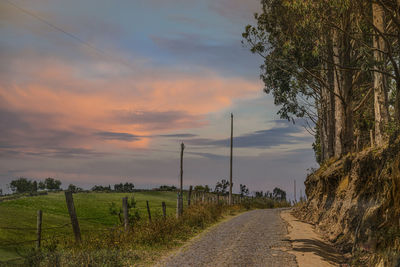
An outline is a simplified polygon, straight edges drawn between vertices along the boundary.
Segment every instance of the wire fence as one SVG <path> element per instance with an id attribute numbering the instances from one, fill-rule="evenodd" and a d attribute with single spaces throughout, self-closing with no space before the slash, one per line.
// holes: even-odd
<path id="1" fill-rule="evenodd" d="M 125 209 L 129 210 L 136 205 L 127 202 L 128 197 L 125 197 L 123 201 L 123 206 L 119 213 L 111 214 L 111 213 L 103 216 L 91 217 L 77 217 L 74 209 L 68 211 L 70 216 L 71 222 L 53 226 L 45 227 L 42 226 L 42 212 L 38 210 L 37 227 L 26 227 L 0 226 L 0 230 L 9 231 L 19 231 L 28 232 L 26 236 L 38 235 L 36 237 L 28 240 L 12 241 L 4 243 L 0 243 L 0 250 L 7 250 L 28 248 L 27 244 L 36 244 L 36 248 L 40 248 L 42 241 L 54 240 L 58 238 L 68 238 L 65 232 L 56 234 L 58 233 L 53 230 L 67 229 L 69 228 L 75 235 L 75 240 L 80 242 L 80 238 L 81 232 L 89 234 L 92 233 L 100 233 L 114 230 L 123 226 L 127 223 L 129 224 L 129 213 L 121 212 Z M 221 196 L 211 193 L 203 193 L 194 192 L 192 196 L 187 198 L 189 206 L 190 202 L 194 205 L 206 203 L 227 203 L 228 200 L 226 196 Z M 112 226 L 106 226 L 100 227 L 101 221 L 108 218 L 118 219 L 120 224 Z M 92 227 L 80 229 L 78 222 L 85 222 L 90 224 L 91 223 L 96 223 L 96 225 L 90 225 Z M 25 258 L 21 257 L 10 259 L 4 261 L 0 260 L 0 265 L 13 261 L 22 260 Z M 161 203 L 162 216 L 166 217 L 166 206 L 165 201 Z M 73 201 L 71 192 L 66 192 L 67 207 L 68 205 L 68 201 Z M 149 221 L 151 221 L 151 214 L 150 207 L 147 206 Z M 78 229 L 77 227 L 73 224 L 78 224 Z M 154 214 L 154 207 L 153 205 L 153 216 Z M 80 237 L 77 239 L 77 234 Z M 79 234 L 77 231 L 79 228 Z"/>
<path id="2" fill-rule="evenodd" d="M 66 238 L 67 236 L 65 233 L 56 235 L 56 234 L 53 230 L 67 229 L 71 227 L 72 222 L 68 222 L 60 225 L 45 227 L 40 227 L 41 234 L 40 238 L 31 239 L 20 241 L 12 241 L 4 243 L 0 243 L 0 250 L 16 250 L 17 253 L 18 254 L 17 250 L 22 248 L 21 246 L 32 244 L 45 241 L 54 240 L 58 238 Z M 32 232 L 38 233 L 38 227 L 20 227 L 0 226 L 0 230 L 11 231 L 16 231 L 29 232 L 28 234 L 32 235 Z M 105 228 L 87 229 L 82 229 L 82 232 L 89 233 L 97 233 L 110 231 L 114 227 L 109 227 Z M 94 221 L 112 217 L 110 214 L 106 216 L 96 217 L 85 217 L 79 218 L 79 221 L 95 222 Z M 24 260 L 23 256 L 5 260 L 0 260 L 0 265 L 13 263 L 12 262 Z M 45 234 L 49 236 L 44 238 L 43 237 Z"/>

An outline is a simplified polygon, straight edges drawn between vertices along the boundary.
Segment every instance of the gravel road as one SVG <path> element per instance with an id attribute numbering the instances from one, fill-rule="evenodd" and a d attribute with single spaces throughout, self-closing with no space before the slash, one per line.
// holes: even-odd
<path id="1" fill-rule="evenodd" d="M 186 267 L 205 266 L 215 267 L 224 266 L 246 266 L 291 267 L 297 266 L 295 256 L 289 254 L 285 251 L 290 249 L 290 242 L 284 237 L 287 233 L 287 229 L 279 214 L 281 210 L 277 209 L 270 209 L 266 210 L 259 210 L 249 211 L 220 224 L 214 227 L 194 240 L 189 245 L 185 246 L 174 255 L 155 266 L 182 266 Z"/>

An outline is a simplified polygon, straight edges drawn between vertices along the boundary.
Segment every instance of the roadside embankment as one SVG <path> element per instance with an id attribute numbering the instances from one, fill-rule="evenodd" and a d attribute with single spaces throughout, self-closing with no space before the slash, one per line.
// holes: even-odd
<path id="1" fill-rule="evenodd" d="M 349 154 L 339 159 L 325 163 L 321 168 L 308 176 L 305 182 L 306 187 L 307 201 L 296 209 L 295 213 L 297 218 L 315 225 L 318 231 L 343 252 L 352 254 L 352 266 L 398 266 L 400 259 L 400 154 L 400 139 L 391 141 L 389 147 L 379 148 L 371 148 L 356 154 Z"/>

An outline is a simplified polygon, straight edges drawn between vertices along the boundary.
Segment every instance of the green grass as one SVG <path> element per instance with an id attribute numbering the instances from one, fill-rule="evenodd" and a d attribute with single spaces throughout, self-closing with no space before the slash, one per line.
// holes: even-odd
<path id="1" fill-rule="evenodd" d="M 21 244 L 13 246 L 8 246 L 9 243 L 28 241 L 36 239 L 36 222 L 37 210 L 43 210 L 43 239 L 51 239 L 57 236 L 62 236 L 67 239 L 73 239 L 72 229 L 70 225 L 59 229 L 45 229 L 47 228 L 59 226 L 70 222 L 69 216 L 67 210 L 64 193 L 59 191 L 58 193 L 50 193 L 47 195 L 31 197 L 25 197 L 0 203 L 0 227 L 32 228 L 29 230 L 18 230 L 0 229 L 0 261 L 18 257 L 16 250 L 35 246 L 34 243 Z M 120 223 L 117 215 L 111 215 L 109 211 L 110 204 L 114 202 L 118 208 L 122 208 L 122 198 L 126 196 L 131 197 L 133 193 L 81 193 L 73 195 L 74 201 L 83 239 L 91 232 L 109 228 Z M 176 203 L 176 192 L 143 191 L 134 193 L 137 209 L 142 219 L 147 220 L 146 200 L 149 201 L 152 216 L 162 215 L 162 210 L 161 205 L 162 201 L 166 201 L 167 213 L 171 214 L 175 213 Z"/>
<path id="2" fill-rule="evenodd" d="M 211 225 L 218 222 L 227 215 L 233 215 L 251 209 L 262 208 L 273 208 L 287 206 L 288 202 L 281 202 L 269 199 L 245 199 L 241 204 L 229 206 L 222 203 L 218 205 L 214 203 L 201 203 L 184 208 L 184 213 L 179 219 L 175 217 L 176 192 L 143 191 L 134 193 L 137 208 L 129 213 L 133 215 L 137 210 L 141 219 L 132 221 L 127 231 L 121 226 L 117 215 L 110 215 L 110 206 L 113 202 L 119 210 L 122 206 L 122 198 L 126 196 L 132 198 L 133 193 L 84 193 L 74 194 L 74 201 L 82 234 L 82 242 L 78 244 L 74 242 L 71 224 L 58 229 L 47 229 L 70 223 L 69 217 L 63 192 L 31 197 L 24 197 L 0 203 L 0 264 L 6 261 L 13 266 L 130 266 L 134 264 L 144 266 L 149 265 L 173 249 L 180 246 L 187 240 Z M 39 209 L 43 211 L 43 241 L 41 250 L 34 249 L 35 243 L 22 244 L 11 247 L 6 244 L 36 239 L 36 214 Z M 162 218 L 161 201 L 166 202 L 168 217 Z M 146 206 L 146 199 L 150 204 L 153 220 L 149 223 Z M 27 228 L 31 230 L 4 229 L 4 227 Z"/>

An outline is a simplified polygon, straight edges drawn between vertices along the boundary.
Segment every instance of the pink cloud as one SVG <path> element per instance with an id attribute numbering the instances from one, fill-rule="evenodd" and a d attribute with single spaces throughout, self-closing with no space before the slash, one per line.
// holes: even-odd
<path id="1" fill-rule="evenodd" d="M 129 70 L 107 72 L 118 67 L 112 64 L 93 65 L 89 68 L 76 68 L 72 64 L 68 65 L 52 58 L 36 58 L 37 62 L 30 60 L 26 61 L 24 68 L 20 69 L 18 77 L 3 77 L 0 86 L 0 99 L 3 104 L 2 108 L 20 115 L 31 127 L 38 140 L 46 133 L 73 132 L 76 136 L 70 135 L 65 144 L 71 147 L 75 146 L 90 149 L 108 146 L 117 146 L 125 148 L 146 148 L 152 143 L 149 138 L 132 139 L 131 141 L 107 140 L 92 137 L 93 132 L 102 131 L 124 133 L 142 136 L 148 136 L 178 130 L 200 127 L 208 124 L 204 115 L 229 107 L 234 99 L 251 97 L 259 92 L 260 84 L 239 78 L 226 78 L 207 70 L 192 74 L 184 73 L 178 71 L 161 69 L 142 69 L 140 74 L 134 73 L 128 76 Z M 15 68 L 21 66 L 22 62 L 15 60 L 11 65 Z M 33 144 L 27 140 L 21 142 L 26 143 L 35 149 Z M 41 68 L 34 68 L 39 63 Z M 47 115 L 47 119 L 42 118 Z"/>

